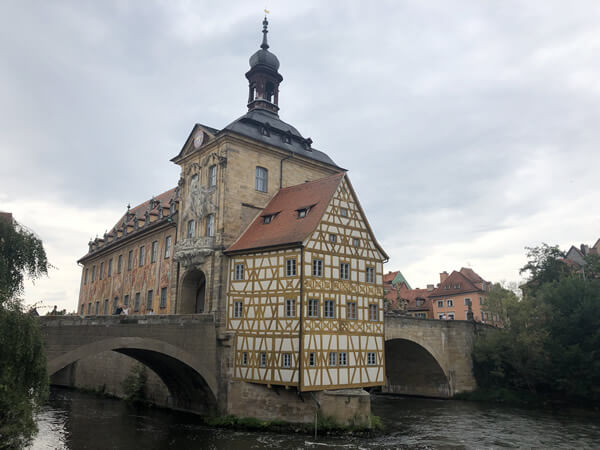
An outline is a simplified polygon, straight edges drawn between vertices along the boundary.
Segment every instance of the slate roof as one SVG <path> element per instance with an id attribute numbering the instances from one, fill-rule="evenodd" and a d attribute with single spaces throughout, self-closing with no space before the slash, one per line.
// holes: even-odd
<path id="1" fill-rule="evenodd" d="M 159 216 L 159 208 L 163 208 L 163 217 L 167 218 L 170 201 L 175 199 L 176 193 L 176 188 L 173 188 L 156 196 L 152 197 L 155 201 L 155 206 L 150 209 L 150 199 L 130 209 L 124 214 L 120 218 L 106 235 L 113 237 L 116 235 L 116 231 L 122 228 L 124 221 L 125 221 L 127 225 L 134 225 L 135 223 L 136 213 L 138 220 L 143 220 L 147 210 L 152 215 Z M 89 252 L 81 258 L 78 262 L 83 260 L 93 253 L 105 247 L 101 246 L 92 251 Z M 129 236 L 133 235 L 142 230 L 142 228 L 129 233 Z M 96 240 L 102 244 L 106 244 L 102 238 Z"/>
<path id="2" fill-rule="evenodd" d="M 240 237 L 225 252 L 233 252 L 299 243 L 305 240 L 316 228 L 338 186 L 345 174 L 341 172 L 318 180 L 281 189 L 271 200 Z M 303 218 L 298 218 L 298 209 L 310 207 L 308 214 Z M 264 216 L 276 215 L 269 224 L 264 224 Z"/>
<path id="3" fill-rule="evenodd" d="M 228 125 L 219 132 L 230 131 L 248 137 L 263 143 L 283 149 L 302 156 L 311 159 L 331 165 L 335 167 L 339 167 L 329 156 L 311 146 L 312 142 L 309 138 L 304 138 L 296 128 L 281 120 L 277 114 L 273 112 L 261 109 L 254 109 L 244 115 Z M 290 142 L 285 142 L 287 137 Z"/>

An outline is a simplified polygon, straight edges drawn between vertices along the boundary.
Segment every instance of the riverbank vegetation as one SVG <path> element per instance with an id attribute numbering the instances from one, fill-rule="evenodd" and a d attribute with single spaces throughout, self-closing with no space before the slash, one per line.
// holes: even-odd
<path id="1" fill-rule="evenodd" d="M 29 443 L 37 430 L 34 418 L 37 407 L 45 400 L 48 390 L 48 381 L 46 369 L 46 361 L 39 326 L 34 317 L 25 311 L 19 296 L 23 291 L 24 275 L 34 279 L 47 274 L 48 264 L 41 240 L 30 231 L 16 223 L 9 214 L 3 214 L 0 218 L 0 448 L 23 448 Z"/>
<path id="2" fill-rule="evenodd" d="M 468 397 L 514 403 L 568 403 L 580 405 L 595 405 L 600 399 L 600 257 L 589 255 L 583 268 L 564 260 L 564 254 L 558 248 L 545 245 L 528 249 L 528 262 L 520 271 L 529 275 L 528 281 L 522 286 L 523 294 L 522 298 L 496 284 L 489 293 L 488 307 L 502 318 L 504 328 L 484 330 L 475 340 L 473 353 L 474 373 L 481 390 Z"/>

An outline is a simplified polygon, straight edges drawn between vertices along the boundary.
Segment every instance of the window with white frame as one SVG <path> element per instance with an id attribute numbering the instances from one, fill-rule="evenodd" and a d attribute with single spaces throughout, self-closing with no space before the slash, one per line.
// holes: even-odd
<path id="1" fill-rule="evenodd" d="M 296 299 L 287 299 L 286 301 L 285 316 L 288 317 L 296 317 Z"/>
<path id="2" fill-rule="evenodd" d="M 152 242 L 151 253 L 151 263 L 155 263 L 157 259 L 158 251 L 158 241 L 154 241 Z"/>
<path id="3" fill-rule="evenodd" d="M 347 263 L 340 263 L 340 279 L 348 280 L 349 278 L 349 264 Z"/>
<path id="4" fill-rule="evenodd" d="M 284 353 L 283 356 L 283 367 L 286 368 L 290 368 L 291 366 L 291 354 L 289 353 Z"/>
<path id="5" fill-rule="evenodd" d="M 324 305 L 324 317 L 327 318 L 335 318 L 335 301 L 333 300 L 325 300 Z"/>
<path id="6" fill-rule="evenodd" d="M 214 214 L 208 214 L 206 218 L 206 236 L 209 237 L 213 237 L 214 235 L 214 224 L 215 218 Z"/>
<path id="7" fill-rule="evenodd" d="M 208 174 L 208 185 L 210 189 L 210 187 L 214 187 L 216 186 L 217 172 L 217 165 L 213 165 L 209 167 Z"/>
<path id="8" fill-rule="evenodd" d="M 444 306 L 444 301 L 442 300 L 438 300 L 437 303 L 437 307 L 439 308 L 443 308 Z"/>
<path id="9" fill-rule="evenodd" d="M 323 276 L 323 261 L 319 259 L 314 259 L 312 263 L 312 275 L 315 276 L 319 277 Z"/>
<path id="10" fill-rule="evenodd" d="M 266 168 L 261 167 L 257 166 L 256 168 L 255 189 L 261 192 L 267 192 L 268 182 L 268 172 Z"/>
<path id="11" fill-rule="evenodd" d="M 469 298 L 464 298 L 464 306 L 469 306 L 470 302 L 471 304 L 471 299 Z"/>
<path id="12" fill-rule="evenodd" d="M 309 299 L 308 302 L 308 317 L 314 318 L 319 317 L 319 300 L 317 299 Z"/>
<path id="13" fill-rule="evenodd" d="M 375 352 L 368 352 L 367 355 L 367 364 L 370 365 L 376 365 L 377 360 Z"/>
<path id="14" fill-rule="evenodd" d="M 243 280 L 244 278 L 244 264 L 236 264 L 235 267 L 234 276 L 234 280 Z"/>
<path id="15" fill-rule="evenodd" d="M 170 257 L 171 253 L 172 238 L 171 236 L 167 236 L 165 240 L 165 251 L 164 258 L 166 259 Z"/>
<path id="16" fill-rule="evenodd" d="M 241 301 L 236 301 L 235 303 L 234 301 L 233 316 L 235 318 L 242 318 L 243 316 L 243 302 Z"/>
<path id="17" fill-rule="evenodd" d="M 347 302 L 347 311 L 346 318 L 348 319 L 355 320 L 357 317 L 356 306 L 356 302 Z"/>
<path id="18" fill-rule="evenodd" d="M 447 302 L 447 307 L 453 307 L 453 299 L 447 299 L 446 304 Z"/>
<path id="19" fill-rule="evenodd" d="M 337 364 L 337 353 L 335 352 L 329 352 L 328 356 L 329 366 L 336 366 Z"/>
<path id="20" fill-rule="evenodd" d="M 339 352 L 338 357 L 338 362 L 340 366 L 346 366 L 347 364 L 347 353 L 345 352 Z"/>
<path id="21" fill-rule="evenodd" d="M 296 260 L 297 259 L 293 258 L 291 259 L 287 259 L 286 262 L 286 276 L 290 277 L 291 276 L 296 276 L 297 274 L 297 267 Z"/>
<path id="22" fill-rule="evenodd" d="M 187 224 L 187 238 L 193 238 L 195 235 L 195 226 L 196 228 L 195 220 L 191 219 L 193 220 L 189 220 Z"/>
<path id="23" fill-rule="evenodd" d="M 372 267 L 367 267 L 366 270 L 366 282 L 369 283 L 374 283 L 375 279 L 375 269 Z"/>
<path id="24" fill-rule="evenodd" d="M 377 321 L 378 319 L 378 308 L 377 304 L 369 304 L 369 321 Z"/>

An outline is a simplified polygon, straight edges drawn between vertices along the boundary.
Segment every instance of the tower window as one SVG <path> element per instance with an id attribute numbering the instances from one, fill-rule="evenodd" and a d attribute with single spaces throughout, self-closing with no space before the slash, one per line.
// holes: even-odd
<path id="1" fill-rule="evenodd" d="M 210 214 L 207 216 L 206 223 L 206 236 L 210 237 L 214 236 L 214 214 Z"/>
<path id="2" fill-rule="evenodd" d="M 266 85 L 265 99 L 270 102 L 272 103 L 273 102 L 274 90 L 274 86 L 272 82 L 267 82 Z"/>
<path id="3" fill-rule="evenodd" d="M 261 192 L 267 192 L 268 182 L 268 172 L 266 168 L 261 167 L 257 166 L 256 168 L 255 189 Z"/>
<path id="4" fill-rule="evenodd" d="M 193 220 L 189 220 L 187 226 L 187 238 L 193 238 L 195 235 L 195 221 Z"/>
<path id="5" fill-rule="evenodd" d="M 216 185 L 217 170 L 217 166 L 215 165 L 213 165 L 209 167 L 209 187 L 215 187 Z"/>

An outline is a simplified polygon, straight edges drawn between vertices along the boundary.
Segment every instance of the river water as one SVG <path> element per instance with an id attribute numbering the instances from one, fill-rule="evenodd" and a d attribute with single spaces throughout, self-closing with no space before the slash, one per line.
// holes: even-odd
<path id="1" fill-rule="evenodd" d="M 384 396 L 372 396 L 372 411 L 381 418 L 386 430 L 372 437 L 356 436 L 311 436 L 296 434 L 245 432 L 214 428 L 203 425 L 197 416 L 155 408 L 133 407 L 121 401 L 65 389 L 53 388 L 48 405 L 43 409 L 38 418 L 39 432 L 33 444 L 32 449 L 226 449 L 347 449 L 355 448 L 370 449 L 394 448 L 451 449 L 530 448 L 600 449 L 600 413 L 580 410 L 532 410 L 456 401 Z"/>

